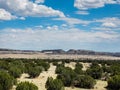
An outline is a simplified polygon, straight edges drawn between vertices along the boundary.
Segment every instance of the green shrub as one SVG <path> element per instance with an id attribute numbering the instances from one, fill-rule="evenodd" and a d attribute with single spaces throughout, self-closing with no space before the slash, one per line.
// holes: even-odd
<path id="1" fill-rule="evenodd" d="M 62 65 L 58 65 L 56 68 L 55 73 L 58 74 L 62 73 L 62 72 L 64 68 Z"/>
<path id="2" fill-rule="evenodd" d="M 63 69 L 62 67 L 62 72 L 59 74 L 58 74 L 57 78 L 61 80 L 65 86 L 71 86 L 71 85 L 73 81 L 76 76 L 76 72 L 75 74 L 74 70 L 72 70 L 72 69 L 68 67 L 64 67 Z"/>
<path id="3" fill-rule="evenodd" d="M 120 75 L 116 75 L 112 77 L 108 80 L 108 88 L 114 90 L 120 90 Z"/>
<path id="4" fill-rule="evenodd" d="M 16 88 L 16 90 L 38 90 L 38 87 L 32 83 L 26 82 L 22 82 L 18 84 Z"/>
<path id="5" fill-rule="evenodd" d="M 64 86 L 61 80 L 58 79 L 54 79 L 54 81 L 52 77 L 48 77 L 47 81 L 46 82 L 46 89 L 49 90 L 64 90 Z"/>
<path id="6" fill-rule="evenodd" d="M 81 63 L 77 62 L 75 66 L 76 67 L 78 67 L 82 69 L 83 67 L 83 65 Z"/>
<path id="7" fill-rule="evenodd" d="M 119 65 L 117 64 L 115 65 L 111 65 L 109 68 L 109 74 L 110 72 L 112 76 L 116 75 L 120 75 L 120 63 Z"/>
<path id="8" fill-rule="evenodd" d="M 21 69 L 18 68 L 14 66 L 9 69 L 9 73 L 15 78 L 19 78 L 20 77 L 22 73 Z"/>
<path id="9" fill-rule="evenodd" d="M 33 78 L 38 77 L 42 71 L 42 67 L 38 66 L 34 67 L 29 67 L 29 69 L 28 73 L 32 79 Z"/>
<path id="10" fill-rule="evenodd" d="M 39 66 L 42 66 L 46 72 L 50 67 L 50 64 L 48 62 L 42 61 L 41 61 L 37 62 L 38 67 Z"/>
<path id="11" fill-rule="evenodd" d="M 4 71 L 0 71 L 0 90 L 10 90 L 11 89 L 13 85 L 15 80 L 14 79 L 13 77 L 8 74 L 8 73 Z"/>
<path id="12" fill-rule="evenodd" d="M 57 60 L 56 62 L 55 60 L 53 63 L 54 66 L 57 66 L 58 64 Z"/>
<path id="13" fill-rule="evenodd" d="M 93 63 L 90 68 L 86 70 L 86 73 L 95 79 L 98 79 L 102 77 L 103 71 L 101 67 L 96 63 Z"/>
<path id="14" fill-rule="evenodd" d="M 14 67 L 15 67 L 21 70 L 22 74 L 24 72 L 25 66 L 23 62 L 21 61 L 23 60 L 13 60 L 13 61 L 9 63 L 9 68 Z"/>
<path id="15" fill-rule="evenodd" d="M 78 62 L 77 62 L 75 66 L 75 67 L 74 71 L 78 74 L 84 74 L 83 70 L 82 72 L 83 65 Z"/>
<path id="16" fill-rule="evenodd" d="M 96 81 L 90 76 L 79 76 L 81 75 L 77 76 L 73 82 L 73 85 L 77 87 L 84 88 L 93 88 L 96 83 Z"/>

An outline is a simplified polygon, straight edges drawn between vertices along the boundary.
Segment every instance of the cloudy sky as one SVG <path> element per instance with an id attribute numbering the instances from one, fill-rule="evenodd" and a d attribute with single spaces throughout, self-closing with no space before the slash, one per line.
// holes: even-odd
<path id="1" fill-rule="evenodd" d="M 29 50 L 33 50 L 54 49 L 62 49 L 66 50 L 71 49 L 85 49 L 98 51 L 113 52 L 120 52 L 120 0 L 0 0 L 0 48 L 20 49 Z"/>

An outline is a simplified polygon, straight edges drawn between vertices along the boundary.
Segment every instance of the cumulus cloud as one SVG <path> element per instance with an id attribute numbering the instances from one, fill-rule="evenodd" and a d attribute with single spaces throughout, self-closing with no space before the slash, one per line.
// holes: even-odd
<path id="1" fill-rule="evenodd" d="M 22 17 L 29 17 L 27 16 L 35 17 L 50 17 L 54 16 L 61 17 L 65 17 L 64 13 L 58 10 L 54 10 L 53 8 L 45 6 L 46 5 L 41 4 L 37 4 L 37 3 L 41 3 L 45 1 L 43 0 L 37 0 L 35 1 L 36 3 L 33 2 L 28 0 L 0 0 L 0 8 L 2 8 L 11 13 L 12 13 L 17 16 Z"/>
<path id="2" fill-rule="evenodd" d="M 35 3 L 39 4 L 40 3 L 44 3 L 44 0 L 35 0 Z"/>
<path id="3" fill-rule="evenodd" d="M 117 27 L 117 25 L 111 22 L 106 22 L 102 24 L 102 26 L 107 27 Z"/>
<path id="4" fill-rule="evenodd" d="M 0 8 L 0 20 L 10 20 L 18 18 L 17 17 L 12 15 L 10 14 L 12 13 L 10 13 L 4 9 Z"/>
<path id="5" fill-rule="evenodd" d="M 72 48 L 72 46 L 76 47 L 80 47 L 75 45 L 83 44 L 87 43 L 87 46 L 90 43 L 111 42 L 112 40 L 116 41 L 115 40 L 119 39 L 120 35 L 118 33 L 110 32 L 93 31 L 89 32 L 74 28 L 68 29 L 67 28 L 63 30 L 61 29 L 51 30 L 47 29 L 48 27 L 44 29 L 12 29 L 5 29 L 0 31 L 0 47 L 11 48 L 18 48 L 27 49 L 29 47 L 35 49 L 44 49 L 49 47 L 50 48 L 68 48 L 66 47 Z M 53 27 L 53 29 L 57 26 L 53 26 L 48 28 L 52 29 Z M 58 29 L 58 26 L 57 27 Z"/>
<path id="6" fill-rule="evenodd" d="M 120 19 L 117 17 L 106 17 L 108 18 L 98 19 L 100 20 L 95 20 L 95 22 L 100 22 L 101 24 L 101 26 L 106 27 L 112 28 L 110 27 L 115 28 L 120 27 Z"/>
<path id="7" fill-rule="evenodd" d="M 120 1 L 118 0 L 75 0 L 74 6 L 79 9 L 84 10 L 90 9 L 91 8 L 95 8 L 104 7 L 105 4 L 120 4 L 118 2 Z"/>

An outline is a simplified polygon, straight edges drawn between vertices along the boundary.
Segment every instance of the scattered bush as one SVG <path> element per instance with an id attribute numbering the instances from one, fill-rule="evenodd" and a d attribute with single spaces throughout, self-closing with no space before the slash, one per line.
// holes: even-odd
<path id="1" fill-rule="evenodd" d="M 53 79 L 52 77 L 48 77 L 47 81 L 46 82 L 46 89 L 49 90 L 64 90 L 64 86 L 61 80 L 57 79 Z"/>
<path id="2" fill-rule="evenodd" d="M 48 62 L 42 61 L 41 61 L 37 62 L 38 67 L 39 66 L 42 66 L 46 72 L 50 67 L 50 64 Z"/>
<path id="3" fill-rule="evenodd" d="M 10 90 L 12 87 L 14 83 L 15 79 L 6 72 L 4 71 L 0 71 L 0 90 Z"/>
<path id="4" fill-rule="evenodd" d="M 28 73 L 32 79 L 33 78 L 38 77 L 42 71 L 42 67 L 38 66 L 34 67 L 29 67 L 29 69 Z"/>
<path id="5" fill-rule="evenodd" d="M 57 74 L 61 74 L 64 68 L 65 68 L 62 64 L 58 64 L 60 65 L 57 65 L 55 72 Z"/>
<path id="6" fill-rule="evenodd" d="M 100 79 L 102 76 L 103 71 L 101 67 L 96 63 L 93 63 L 90 68 L 86 70 L 86 73 L 95 79 Z"/>
<path id="7" fill-rule="evenodd" d="M 53 63 L 54 66 L 57 66 L 58 64 L 57 60 L 56 62 L 55 60 Z"/>
<path id="8" fill-rule="evenodd" d="M 19 78 L 20 77 L 22 73 L 21 69 L 18 68 L 13 66 L 14 67 L 12 67 L 9 69 L 9 73 L 15 78 Z"/>
<path id="9" fill-rule="evenodd" d="M 112 77 L 108 80 L 108 88 L 114 90 L 120 90 L 120 75 L 116 75 Z"/>
<path id="10" fill-rule="evenodd" d="M 75 66 L 75 67 L 74 71 L 78 74 L 83 74 L 85 72 L 82 71 L 83 65 L 78 62 Z"/>
<path id="11" fill-rule="evenodd" d="M 96 83 L 96 81 L 90 76 L 83 76 L 85 75 L 81 76 L 80 75 L 78 76 L 77 76 L 73 82 L 73 85 L 77 87 L 84 88 L 93 88 Z"/>
<path id="12" fill-rule="evenodd" d="M 118 75 L 120 75 L 120 64 L 115 64 L 117 65 L 111 65 L 109 68 L 109 73 L 111 73 L 111 76 Z"/>
<path id="13" fill-rule="evenodd" d="M 68 67 L 64 67 L 63 69 L 62 67 L 62 72 L 59 74 L 58 74 L 57 78 L 61 80 L 65 86 L 71 86 L 73 81 L 76 76 L 76 74 L 72 69 Z"/>
<path id="14" fill-rule="evenodd" d="M 38 87 L 32 83 L 26 82 L 22 82 L 18 84 L 16 88 L 16 90 L 38 90 Z"/>

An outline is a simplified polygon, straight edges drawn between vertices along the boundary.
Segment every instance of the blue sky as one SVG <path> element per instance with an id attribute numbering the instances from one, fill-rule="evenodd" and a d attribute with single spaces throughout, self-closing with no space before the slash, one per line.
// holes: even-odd
<path id="1" fill-rule="evenodd" d="M 120 0 L 66 0 L 0 0 L 0 48 L 22 49 L 27 50 L 33 50 L 54 49 L 62 49 L 66 50 L 71 49 L 86 49 L 98 51 L 113 52 L 120 52 L 120 20 Z"/>

